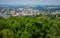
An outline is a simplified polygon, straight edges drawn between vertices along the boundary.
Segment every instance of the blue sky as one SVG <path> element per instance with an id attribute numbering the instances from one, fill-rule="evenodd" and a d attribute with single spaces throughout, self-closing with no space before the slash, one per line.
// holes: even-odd
<path id="1" fill-rule="evenodd" d="M 29 4 L 40 5 L 60 5 L 60 0 L 0 0 L 0 4 L 5 5 L 3 4 L 7 5 L 11 4 L 9 5 L 16 5 L 19 4 L 17 5 L 25 4 L 23 5 Z"/>

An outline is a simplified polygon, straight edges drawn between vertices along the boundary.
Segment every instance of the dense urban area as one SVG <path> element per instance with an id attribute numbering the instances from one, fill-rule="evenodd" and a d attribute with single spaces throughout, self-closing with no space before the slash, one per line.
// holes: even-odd
<path id="1" fill-rule="evenodd" d="M 55 9 L 55 10 L 49 8 L 48 10 L 46 7 L 47 11 L 45 10 L 38 10 L 27 7 L 24 8 L 0 8 L 0 38 L 60 38 L 60 10 Z M 53 11 L 52 12 L 52 10 L 53 10 Z"/>
<path id="2" fill-rule="evenodd" d="M 7 17 L 14 16 L 19 16 L 20 17 L 30 15 L 30 16 L 38 14 L 38 15 L 41 14 L 60 14 L 60 6 L 41 6 L 31 7 L 27 6 L 17 7 L 11 7 L 5 6 L 7 7 L 1 6 L 0 7 L 0 17 L 9 18 Z"/>

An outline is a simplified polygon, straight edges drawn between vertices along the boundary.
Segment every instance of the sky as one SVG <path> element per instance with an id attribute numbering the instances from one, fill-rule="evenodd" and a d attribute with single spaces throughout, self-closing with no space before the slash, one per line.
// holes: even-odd
<path id="1" fill-rule="evenodd" d="M 0 0 L 0 4 L 3 5 L 28 5 L 26 4 L 30 5 L 28 4 L 32 5 L 34 4 L 35 5 L 60 5 L 60 0 Z"/>

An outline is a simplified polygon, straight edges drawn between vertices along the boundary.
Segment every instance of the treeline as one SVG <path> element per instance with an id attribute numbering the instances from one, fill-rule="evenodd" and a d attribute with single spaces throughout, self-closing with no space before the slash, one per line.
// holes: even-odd
<path id="1" fill-rule="evenodd" d="M 0 17 L 0 38 L 60 38 L 60 18 L 53 18 L 53 19 L 50 17 L 42 16 L 41 18 L 37 17 L 31 17 L 33 16 L 25 17 L 19 17 L 17 16 L 15 17 L 12 16 L 8 18 L 4 18 Z"/>

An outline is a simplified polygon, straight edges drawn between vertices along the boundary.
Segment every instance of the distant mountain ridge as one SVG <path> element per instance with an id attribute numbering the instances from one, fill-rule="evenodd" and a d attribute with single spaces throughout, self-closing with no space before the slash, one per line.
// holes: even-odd
<path id="1" fill-rule="evenodd" d="M 26 8 L 24 7 L 28 8 L 27 7 L 31 8 L 35 10 L 35 9 L 38 10 L 49 9 L 49 8 L 53 9 L 51 8 L 59 9 L 60 11 L 60 6 L 58 5 L 0 5 L 0 8 Z"/>
<path id="2" fill-rule="evenodd" d="M 60 7 L 60 5 L 0 5 L 0 7 L 23 7 L 27 6 L 32 7 L 38 7 L 36 6 L 43 7 Z"/>

